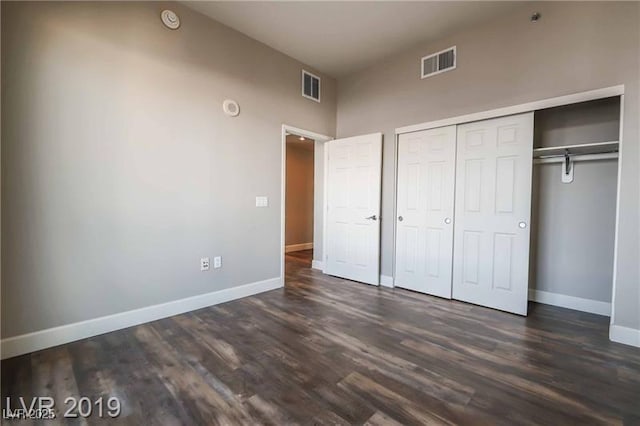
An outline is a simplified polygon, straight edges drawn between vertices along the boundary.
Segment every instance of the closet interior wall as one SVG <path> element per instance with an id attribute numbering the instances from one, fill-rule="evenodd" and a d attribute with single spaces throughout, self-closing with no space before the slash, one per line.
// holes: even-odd
<path id="1" fill-rule="evenodd" d="M 611 302 L 612 287 L 618 165 L 618 159 L 574 162 L 574 180 L 570 183 L 561 183 L 563 163 L 537 164 L 533 166 L 530 266 L 530 290 L 534 290 L 609 303 Z M 536 111 L 534 121 L 534 148 L 614 141 L 618 141 L 620 124 L 620 97 L 614 97 L 595 101 Z"/>

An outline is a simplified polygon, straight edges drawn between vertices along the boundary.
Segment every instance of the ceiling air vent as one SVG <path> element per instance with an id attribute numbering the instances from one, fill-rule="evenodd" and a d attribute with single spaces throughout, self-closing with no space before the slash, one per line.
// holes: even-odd
<path id="1" fill-rule="evenodd" d="M 451 70 L 456 68 L 456 47 L 455 46 L 445 50 L 423 57 L 421 61 L 421 77 L 422 79 Z"/>
<path id="2" fill-rule="evenodd" d="M 302 96 L 320 103 L 320 78 L 317 76 L 307 71 L 303 70 L 302 73 Z"/>

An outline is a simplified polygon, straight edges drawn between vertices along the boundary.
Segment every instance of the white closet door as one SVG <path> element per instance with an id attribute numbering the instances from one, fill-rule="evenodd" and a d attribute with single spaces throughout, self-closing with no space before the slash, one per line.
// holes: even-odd
<path id="1" fill-rule="evenodd" d="M 446 298 L 451 298 L 452 277 L 454 189 L 455 167 L 456 125 L 401 135 L 399 139 L 398 169 L 397 222 L 395 285 L 404 288 Z"/>
<path id="2" fill-rule="evenodd" d="M 382 133 L 372 134 L 330 141 L 327 145 L 328 151 L 327 225 L 325 273 L 361 282 L 375 285 L 379 285 L 380 239 L 381 167 L 382 151 Z"/>
<path id="3" fill-rule="evenodd" d="M 456 203 L 454 249 L 453 298 L 522 315 L 527 314 L 531 194 L 533 136 L 533 112 L 507 117 L 460 125 L 457 133 Z"/>

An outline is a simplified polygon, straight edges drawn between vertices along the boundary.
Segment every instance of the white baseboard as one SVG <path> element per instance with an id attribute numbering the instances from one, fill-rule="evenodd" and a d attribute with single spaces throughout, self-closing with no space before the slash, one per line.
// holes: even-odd
<path id="1" fill-rule="evenodd" d="M 322 271 L 324 270 L 324 262 L 316 260 L 312 260 L 312 269 L 314 269 Z"/>
<path id="2" fill-rule="evenodd" d="M 609 336 L 610 340 L 615 342 L 633 346 L 640 347 L 640 330 L 616 325 L 610 325 L 610 331 Z"/>
<path id="3" fill-rule="evenodd" d="M 285 246 L 285 253 L 293 252 L 298 251 L 313 249 L 313 242 L 309 242 L 311 243 L 305 243 L 290 245 Z"/>
<path id="4" fill-rule="evenodd" d="M 380 275 L 380 285 L 386 287 L 393 288 L 394 286 L 394 284 L 393 277 L 384 275 Z"/>
<path id="5" fill-rule="evenodd" d="M 284 283 L 281 277 L 269 279 L 169 302 L 97 318 L 38 331 L 0 340 L 0 359 L 4 359 L 94 336 L 129 327 L 195 310 L 283 287 Z"/>
<path id="6" fill-rule="evenodd" d="M 608 316 L 611 316 L 611 303 L 565 295 L 530 289 L 529 292 L 529 300 L 545 304 L 572 309 L 585 312 Z"/>

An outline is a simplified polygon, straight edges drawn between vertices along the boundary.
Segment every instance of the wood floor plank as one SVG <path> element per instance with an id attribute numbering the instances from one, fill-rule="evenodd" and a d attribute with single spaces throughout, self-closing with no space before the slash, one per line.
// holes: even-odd
<path id="1" fill-rule="evenodd" d="M 2 407 L 8 397 L 14 406 L 18 397 L 53 396 L 59 408 L 66 396 L 97 398 L 117 397 L 122 403 L 122 414 L 111 422 L 128 425 L 149 424 L 174 425 L 201 424 L 256 425 L 333 424 L 382 425 L 413 424 L 640 424 L 640 350 L 608 341 L 608 318 L 534 303 L 527 318 L 458 302 L 440 299 L 405 290 L 374 287 L 332 277 L 311 269 L 311 250 L 286 254 L 286 288 L 2 361 Z M 108 424 L 110 420 L 90 419 L 57 419 L 57 424 Z"/>
<path id="2" fill-rule="evenodd" d="M 402 424 L 394 420 L 385 414 L 379 411 L 378 411 L 368 419 L 364 424 L 366 426 L 401 426 Z"/>

